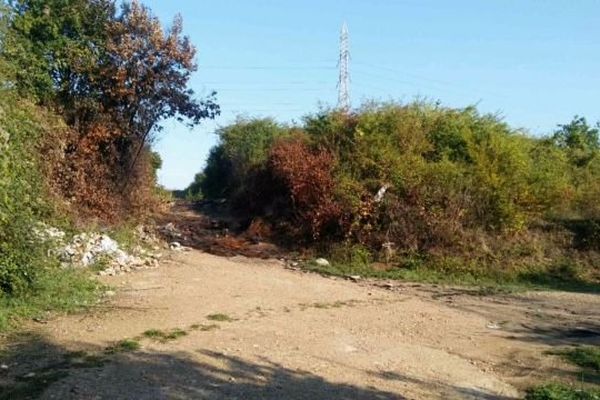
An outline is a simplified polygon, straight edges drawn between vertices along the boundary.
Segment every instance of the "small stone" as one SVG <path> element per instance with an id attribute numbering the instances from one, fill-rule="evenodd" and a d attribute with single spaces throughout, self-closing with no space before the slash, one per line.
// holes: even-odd
<path id="1" fill-rule="evenodd" d="M 323 267 L 328 267 L 330 266 L 330 262 L 327 260 L 323 258 L 319 258 L 315 260 L 315 264 L 318 266 Z"/>
<path id="2" fill-rule="evenodd" d="M 114 297 L 116 294 L 116 292 L 111 290 L 109 290 L 104 293 L 104 295 L 107 297 Z"/>
<path id="3" fill-rule="evenodd" d="M 352 276 L 347 277 L 351 280 L 355 282 L 357 282 L 361 280 L 361 276 L 357 275 L 350 275 Z"/>
<path id="4" fill-rule="evenodd" d="M 24 376 L 25 379 L 30 379 L 35 377 L 36 375 L 36 373 L 35 372 L 31 372 L 25 375 Z"/>
<path id="5" fill-rule="evenodd" d="M 0 366 L 0 370 L 8 370 L 9 368 L 7 364 L 1 364 Z"/>

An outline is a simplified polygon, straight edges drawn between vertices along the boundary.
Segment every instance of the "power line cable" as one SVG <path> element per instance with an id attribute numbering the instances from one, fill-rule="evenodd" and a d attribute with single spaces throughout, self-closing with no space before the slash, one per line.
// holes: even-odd
<path id="1" fill-rule="evenodd" d="M 337 68 L 334 66 L 227 66 L 209 65 L 205 66 L 199 65 L 197 69 L 209 69 L 232 70 L 334 70 Z"/>
<path id="2" fill-rule="evenodd" d="M 201 85 L 256 85 L 260 85 L 271 84 L 267 82 L 202 82 Z M 326 85 L 332 83 L 328 81 L 289 81 L 287 82 L 271 82 L 276 84 L 291 85 L 317 84 L 321 84 Z"/>
<path id="3" fill-rule="evenodd" d="M 492 97 L 505 98 L 508 96 L 502 94 L 485 91 L 480 91 L 464 90 L 460 85 L 447 82 L 439 81 L 422 77 L 414 79 L 426 80 L 430 83 L 426 85 L 418 82 L 402 80 L 393 77 L 376 74 L 370 72 L 356 71 L 360 74 L 373 77 L 373 78 L 383 80 L 395 82 L 419 87 L 420 88 L 426 88 L 434 90 L 439 90 L 458 94 L 471 96 L 474 94 L 486 94 Z M 406 74 L 398 71 L 394 71 L 398 74 L 401 74 L 405 76 L 410 76 L 410 74 Z M 442 85 L 450 86 L 453 88 L 443 88 Z M 365 68 L 365 63 L 358 66 Z"/>
<path id="4" fill-rule="evenodd" d="M 297 92 L 311 92 L 330 91 L 334 89 L 330 88 L 324 87 L 322 88 L 231 88 L 215 89 L 215 91 L 220 92 L 266 92 L 264 91 L 273 92 L 286 92 L 290 91 Z"/>

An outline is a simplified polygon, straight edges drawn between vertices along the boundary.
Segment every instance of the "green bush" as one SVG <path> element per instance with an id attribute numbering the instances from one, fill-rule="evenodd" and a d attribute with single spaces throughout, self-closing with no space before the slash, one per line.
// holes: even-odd
<path id="1" fill-rule="evenodd" d="M 7 295 L 19 295 L 25 293 L 34 283 L 39 272 L 46 267 L 46 247 L 38 241 L 31 232 L 37 221 L 48 215 L 50 209 L 46 201 L 45 186 L 36 157 L 36 144 L 41 138 L 43 121 L 37 118 L 37 108 L 18 99 L 5 91 L 0 96 L 0 131 L 2 138 L 0 156 L 0 293 Z"/>
<path id="2" fill-rule="evenodd" d="M 48 154 L 41 160 L 41 150 L 49 128 L 58 125 L 54 116 L 5 90 L 0 92 L 0 331 L 10 328 L 18 319 L 39 316 L 47 311 L 56 310 L 72 311 L 91 304 L 96 300 L 97 284 L 86 275 L 60 268 L 57 259 L 48 254 L 50 244 L 42 242 L 35 234 L 36 228 L 40 228 L 39 221 L 62 223 L 60 215 L 55 211 L 55 205 L 42 172 L 47 168 Z"/>
<path id="3" fill-rule="evenodd" d="M 441 274 L 465 273 L 474 276 L 495 276 L 555 284 L 561 282 L 576 283 L 594 276 L 590 271 L 596 257 L 582 252 L 595 252 L 600 248 L 597 223 L 600 218 L 600 165 L 598 131 L 578 117 L 548 137 L 534 137 L 521 130 L 513 129 L 496 115 L 479 113 L 474 107 L 455 109 L 425 102 L 403 104 L 393 103 L 369 103 L 350 114 L 326 109 L 305 117 L 301 126 L 291 128 L 279 125 L 270 120 L 241 120 L 219 131 L 221 142 L 211 153 L 199 185 L 205 198 L 225 197 L 241 207 L 248 219 L 260 216 L 271 222 L 280 239 L 308 238 L 319 250 L 330 248 L 339 259 L 337 244 L 364 247 L 376 261 L 383 253 L 383 247 L 393 248 L 398 263 L 407 256 L 435 260 L 426 264 Z M 573 257 L 578 269 L 587 270 L 574 276 L 562 262 Z M 327 155 L 323 162 L 311 164 L 311 155 Z M 282 143 L 289 143 L 285 152 Z"/>
<path id="4" fill-rule="evenodd" d="M 251 174 L 266 163 L 269 156 L 271 147 L 276 139 L 286 136 L 290 130 L 270 119 L 239 119 L 233 124 L 222 128 L 217 131 L 220 140 L 220 144 L 211 150 L 199 184 L 204 197 L 213 199 L 227 197 L 233 198 L 247 191 L 246 181 Z M 195 191 L 194 186 L 189 189 Z"/>
<path id="5" fill-rule="evenodd" d="M 526 400 L 596 400 L 600 399 L 600 391 L 589 389 L 578 389 L 570 386 L 559 384 L 549 384 L 533 388 L 527 391 Z"/>
<path id="6" fill-rule="evenodd" d="M 574 364 L 578 365 L 579 367 L 591 370 L 596 373 L 600 373 L 600 346 L 578 346 L 578 347 L 571 349 L 560 351 L 555 354 L 561 355 L 566 359 Z"/>

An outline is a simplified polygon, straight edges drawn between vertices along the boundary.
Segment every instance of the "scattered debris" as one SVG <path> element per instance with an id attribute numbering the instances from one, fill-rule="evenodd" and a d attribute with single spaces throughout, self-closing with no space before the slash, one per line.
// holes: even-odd
<path id="1" fill-rule="evenodd" d="M 186 251 L 190 251 L 191 249 L 187 247 L 183 246 L 178 242 L 172 242 L 171 244 L 170 242 L 169 248 L 173 251 L 182 252 Z"/>
<path id="2" fill-rule="evenodd" d="M 351 275 L 347 277 L 349 278 L 348 279 L 353 281 L 356 282 L 360 281 L 362 279 L 361 276 L 357 275 Z"/>
<path id="3" fill-rule="evenodd" d="M 52 241 L 59 242 L 63 240 L 66 234 L 58 228 L 52 227 L 42 222 L 38 222 L 37 225 L 32 228 L 32 231 L 36 238 L 44 242 Z"/>
<path id="4" fill-rule="evenodd" d="M 175 226 L 172 222 L 171 222 L 159 228 L 160 233 L 167 237 L 171 239 L 178 239 L 183 237 L 182 232 L 178 229 Z"/>
<path id="5" fill-rule="evenodd" d="M 494 323 L 491 323 L 485 326 L 489 329 L 496 330 L 502 329 L 501 328 L 498 324 Z"/>
<path id="6" fill-rule="evenodd" d="M 111 276 L 129 272 L 138 269 L 157 267 L 162 254 L 152 252 L 160 249 L 160 241 L 150 228 L 142 225 L 138 226 L 135 231 L 138 241 L 142 244 L 151 247 L 153 251 L 147 249 L 139 245 L 127 252 L 120 247 L 119 243 L 106 234 L 85 232 L 74 236 L 67 242 L 65 241 L 66 233 L 54 227 L 40 223 L 32 229 L 36 239 L 52 243 L 51 254 L 58 257 L 64 268 L 75 268 L 102 267 L 98 274 L 102 276 Z"/>
<path id="7" fill-rule="evenodd" d="M 319 258 L 314 261 L 317 266 L 324 267 L 328 267 L 330 266 L 330 262 L 327 260 L 323 258 Z"/>
<path id="8" fill-rule="evenodd" d="M 281 260 L 284 266 L 284 268 L 294 271 L 301 271 L 302 269 L 300 265 L 300 262 L 296 261 L 290 260 L 281 259 Z"/>
<path id="9" fill-rule="evenodd" d="M 104 262 L 107 266 L 99 272 L 99 275 L 106 276 L 111 276 L 129 272 L 136 269 L 155 267 L 158 265 L 158 259 L 153 255 L 145 251 L 140 247 L 136 247 L 136 255 L 128 253 L 120 248 L 118 243 L 107 235 L 95 233 L 82 233 L 74 237 L 59 253 L 59 257 L 65 267 L 89 267 L 93 265 L 102 265 Z"/>
<path id="10" fill-rule="evenodd" d="M 138 225 L 135 229 L 136 236 L 139 241 L 144 244 L 149 245 L 153 247 L 157 247 L 161 242 L 155 233 L 154 229 L 146 225 Z"/>
<path id="11" fill-rule="evenodd" d="M 374 200 L 377 204 L 378 203 L 382 202 L 384 198 L 387 191 L 388 191 L 390 187 L 391 186 L 386 184 L 380 188 L 377 194 L 375 195 Z"/>

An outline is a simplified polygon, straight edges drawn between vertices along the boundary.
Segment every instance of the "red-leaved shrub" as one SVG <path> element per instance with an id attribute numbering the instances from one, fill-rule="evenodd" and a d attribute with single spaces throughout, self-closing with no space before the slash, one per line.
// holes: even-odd
<path id="1" fill-rule="evenodd" d="M 274 178 L 282 183 L 287 191 L 288 199 L 290 203 L 291 213 L 301 233 L 316 239 L 327 233 L 328 237 L 332 234 L 340 233 L 341 220 L 343 214 L 342 209 L 335 199 L 335 181 L 332 174 L 336 161 L 332 154 L 323 150 L 313 150 L 300 139 L 281 140 L 273 146 L 269 161 L 268 166 Z"/>

